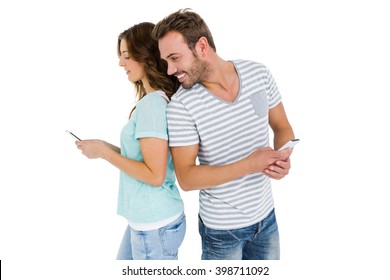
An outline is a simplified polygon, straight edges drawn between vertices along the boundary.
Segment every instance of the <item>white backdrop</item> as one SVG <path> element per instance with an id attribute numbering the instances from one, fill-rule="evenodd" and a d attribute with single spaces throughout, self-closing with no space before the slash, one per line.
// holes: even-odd
<path id="1" fill-rule="evenodd" d="M 124 279 L 120 269 L 128 263 L 113 261 L 126 224 L 124 219 L 116 215 L 118 171 L 102 160 L 89 160 L 80 154 L 65 131 L 70 130 L 82 138 L 100 138 L 118 145 L 120 131 L 134 102 L 134 90 L 118 63 L 116 47 L 118 33 L 141 21 L 156 22 L 170 13 L 182 8 L 190 7 L 204 18 L 212 31 L 219 55 L 226 59 L 253 59 L 268 66 L 277 82 L 287 112 L 297 137 L 302 139 L 293 154 L 291 175 L 273 184 L 277 215 L 281 234 L 282 260 L 278 262 L 224 262 L 223 265 L 269 265 L 272 269 L 270 279 L 323 279 L 362 276 L 378 279 L 389 278 L 388 265 L 389 239 L 388 171 L 390 154 L 387 143 L 389 112 L 388 106 L 390 49 L 389 32 L 390 21 L 384 1 L 206 1 L 202 0 L 164 1 L 30 1 L 21 0 L 0 2 L 0 118 L 1 124 L 0 227 L 0 256 L 4 279 Z M 210 266 L 210 262 L 200 262 L 200 238 L 197 232 L 198 192 L 181 192 L 185 201 L 188 227 L 177 264 L 194 268 Z"/>

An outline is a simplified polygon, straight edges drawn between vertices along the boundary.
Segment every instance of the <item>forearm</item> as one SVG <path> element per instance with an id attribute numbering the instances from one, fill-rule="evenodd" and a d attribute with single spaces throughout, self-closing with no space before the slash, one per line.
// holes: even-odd
<path id="1" fill-rule="evenodd" d="M 139 161 L 133 160 L 123 156 L 115 151 L 111 150 L 112 151 L 106 153 L 103 158 L 114 166 L 133 178 L 153 186 L 160 186 L 163 184 L 165 177 L 161 176 L 161 172 L 157 173 L 152 171 L 143 161 Z"/>
<path id="2" fill-rule="evenodd" d="M 288 120 L 282 103 L 279 103 L 276 107 L 272 108 L 269 112 L 269 123 L 273 131 L 274 135 L 274 149 L 277 150 L 289 141 L 295 138 L 293 130 Z"/>
<path id="3" fill-rule="evenodd" d="M 277 150 L 289 141 L 295 138 L 295 136 L 292 127 L 289 125 L 285 127 L 274 131 L 274 149 Z"/>
<path id="4" fill-rule="evenodd" d="M 272 148 L 268 147 L 258 149 L 246 157 L 236 162 L 221 166 L 199 165 L 196 164 L 196 160 L 198 153 L 198 145 L 194 145 L 190 146 L 184 146 L 171 148 L 176 174 L 180 187 L 186 191 L 204 189 L 214 187 L 229 182 L 246 175 L 263 171 L 279 159 L 288 157 L 289 151 L 275 152 Z"/>
<path id="5" fill-rule="evenodd" d="M 183 169 L 176 173 L 180 187 L 185 191 L 205 189 L 219 185 L 236 179 L 254 172 L 249 163 L 246 159 L 234 163 L 222 166 L 195 165 L 191 165 Z"/>
<path id="6" fill-rule="evenodd" d="M 120 148 L 110 143 L 104 141 L 105 145 L 107 146 L 113 151 L 120 154 Z"/>

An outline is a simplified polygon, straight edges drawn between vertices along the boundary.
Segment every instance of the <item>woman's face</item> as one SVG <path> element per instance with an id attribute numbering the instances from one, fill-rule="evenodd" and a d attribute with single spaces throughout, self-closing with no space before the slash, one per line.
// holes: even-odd
<path id="1" fill-rule="evenodd" d="M 120 42 L 120 51 L 119 62 L 119 66 L 123 67 L 128 77 L 129 81 L 133 82 L 134 83 L 138 81 L 143 79 L 145 75 L 144 72 L 144 68 L 142 64 L 136 61 L 130 57 L 130 53 L 128 51 L 127 43 L 123 38 Z"/>

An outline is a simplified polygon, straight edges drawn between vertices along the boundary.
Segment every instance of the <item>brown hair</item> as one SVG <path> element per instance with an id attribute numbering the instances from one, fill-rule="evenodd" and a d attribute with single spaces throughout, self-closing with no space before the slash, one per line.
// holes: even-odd
<path id="1" fill-rule="evenodd" d="M 142 22 L 122 32 L 118 37 L 118 44 L 117 46 L 118 56 L 121 56 L 120 45 L 121 40 L 126 40 L 128 51 L 131 58 L 138 62 L 143 64 L 144 70 L 151 87 L 164 91 L 169 98 L 176 92 L 180 85 L 178 81 L 175 77 L 167 75 L 167 63 L 161 59 L 157 41 L 152 38 L 151 34 L 155 24 L 148 22 Z M 136 81 L 134 84 L 138 99 L 139 100 L 145 96 L 146 92 L 144 87 L 142 81 Z"/>
<path id="2" fill-rule="evenodd" d="M 166 35 L 169 31 L 175 31 L 181 33 L 189 47 L 193 51 L 195 50 L 195 46 L 198 41 L 201 37 L 205 37 L 212 48 L 216 51 L 216 49 L 212 35 L 208 27 L 205 22 L 198 14 L 194 12 L 189 9 L 182 9 L 171 14 L 156 24 L 153 30 L 152 34 L 153 38 L 157 41 Z"/>

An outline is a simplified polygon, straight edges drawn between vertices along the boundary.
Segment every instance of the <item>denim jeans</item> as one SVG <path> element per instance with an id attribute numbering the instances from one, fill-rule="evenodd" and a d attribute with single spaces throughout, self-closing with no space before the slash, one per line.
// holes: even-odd
<path id="1" fill-rule="evenodd" d="M 186 219 L 183 213 L 179 218 L 167 225 L 156 230 L 144 231 L 137 231 L 132 229 L 128 226 L 123 237 L 117 256 L 117 260 L 178 260 L 178 250 L 184 238 L 186 230 Z"/>
<path id="2" fill-rule="evenodd" d="M 264 219 L 260 222 L 250 226 L 243 228 L 231 230 L 216 230 L 208 228 L 204 225 L 201 219 L 199 217 L 199 232 L 202 238 L 202 260 L 276 260 L 280 259 L 279 233 L 274 210 Z"/>

